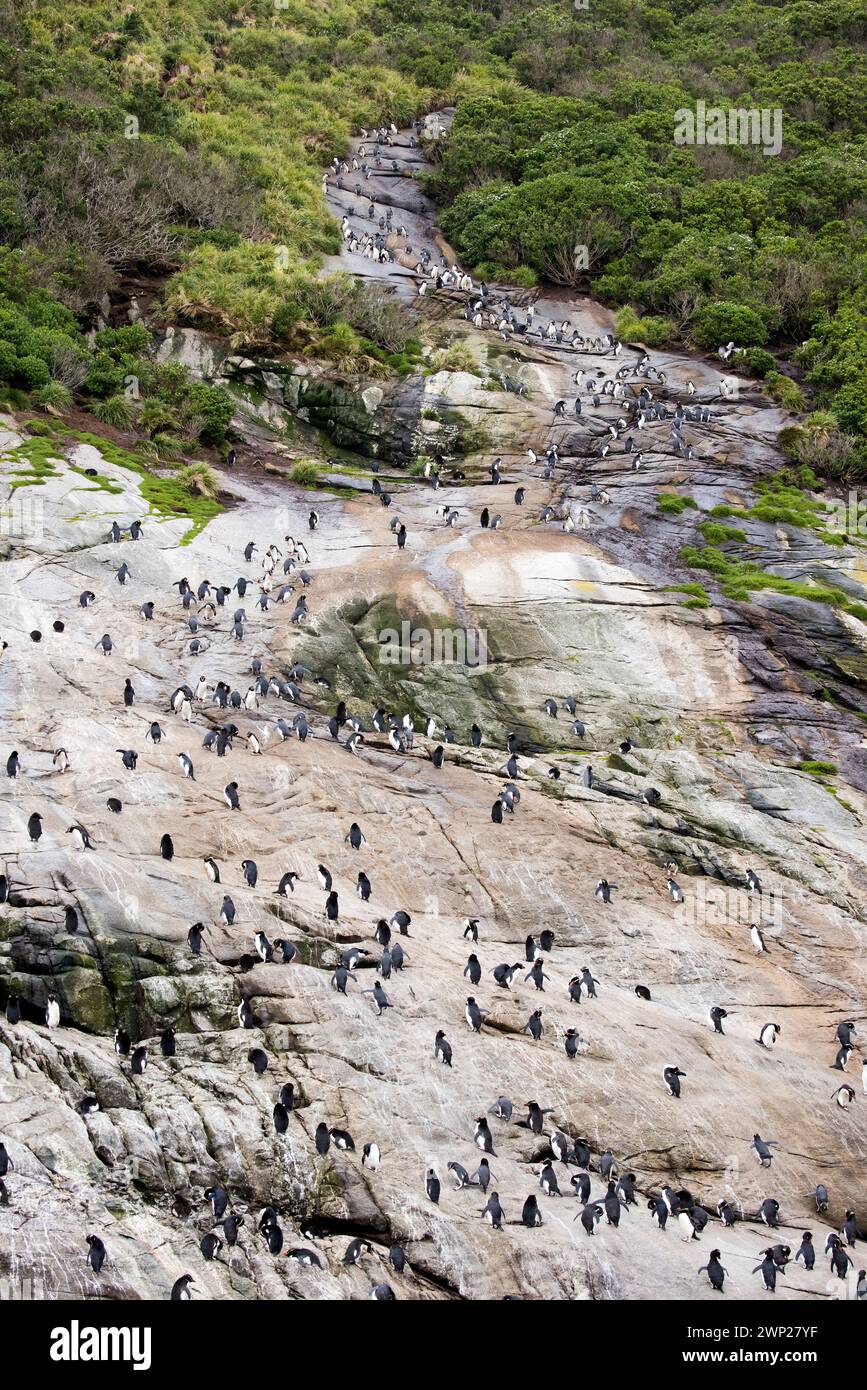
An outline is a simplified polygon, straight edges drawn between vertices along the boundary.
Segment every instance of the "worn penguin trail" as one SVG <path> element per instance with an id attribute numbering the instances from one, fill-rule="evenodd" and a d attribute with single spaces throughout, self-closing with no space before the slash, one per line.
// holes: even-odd
<path id="1" fill-rule="evenodd" d="M 41 488 L 43 534 L 6 543 L 2 685 L 5 748 L 20 750 L 22 774 L 1 787 L 8 900 L 0 908 L 0 981 L 23 999 L 24 1021 L 0 1026 L 0 1130 L 15 1164 L 0 1217 L 0 1268 L 45 1297 L 162 1297 L 189 1271 L 199 1298 L 362 1298 L 387 1279 L 399 1298 L 716 1298 L 698 1267 L 719 1247 L 731 1295 L 766 1298 L 754 1269 L 765 1246 L 814 1231 L 816 1270 L 789 1267 L 776 1296 L 809 1298 L 838 1293 L 820 1249 L 847 1207 L 866 1210 L 864 1102 L 857 1049 L 845 1076 L 832 1070 L 839 1021 L 864 1018 L 862 753 L 856 721 L 805 690 L 792 661 L 793 627 L 808 641 L 814 605 L 683 609 L 670 591 L 679 523 L 652 515 L 647 496 L 684 479 L 704 507 L 772 465 L 777 412 L 749 394 L 710 425 L 691 463 L 664 457 L 634 475 L 621 458 L 589 459 L 587 421 L 551 425 L 551 407 L 584 359 L 539 344 L 509 345 L 460 321 L 457 296 L 447 318 L 492 371 L 506 352 L 531 394 L 484 392 L 461 372 L 426 379 L 425 400 L 457 400 L 465 418 L 489 421 L 508 484 L 489 486 L 485 458 L 469 461 L 462 487 L 397 484 L 390 512 L 370 496 L 314 498 L 320 527 L 307 531 L 311 495 L 257 476 L 226 479 L 238 502 L 180 550 L 186 523 L 149 518 L 134 476 L 86 451 L 69 460 L 98 470 L 122 491 L 79 494 L 82 478 L 61 461 Z M 478 1188 L 453 1191 L 448 1162 L 478 1167 L 472 1127 L 502 1093 L 522 1120 L 534 1099 L 558 1127 L 636 1175 L 638 1206 L 586 1236 L 564 1165 L 556 1165 L 563 1198 L 539 1192 L 547 1138 L 489 1116 L 505 1231 L 489 1228 Z M 173 689 L 202 675 L 246 692 L 255 655 L 269 676 L 304 660 L 301 703 L 313 727 L 307 742 L 268 740 L 257 757 L 241 737 L 223 760 L 201 748 L 204 733 L 228 719 L 259 736 L 298 709 L 270 694 L 254 712 L 195 703 L 189 725 L 168 708 Z M 434 667 L 383 672 L 374 659 L 383 614 L 488 632 L 489 667 L 456 674 Z M 309 632 L 290 625 L 292 605 L 255 609 L 260 554 L 290 532 L 310 549 Z M 245 641 L 231 637 L 232 595 L 194 658 L 174 581 L 251 582 Z M 399 754 L 370 726 L 374 692 L 455 728 L 440 770 L 416 719 L 415 748 Z M 712 1218 L 699 1240 L 684 1242 L 676 1220 L 660 1234 L 645 1204 L 665 1184 L 686 1189 L 713 1214 L 724 1197 L 745 1216 L 731 1231 Z M 372 999 L 375 922 L 401 908 L 412 915 L 405 970 L 383 983 L 392 1007 L 378 1018 Z M 555 931 L 543 994 L 519 974 L 510 992 L 494 985 L 492 968 L 522 959 L 527 934 Z M 205 1263 L 198 1242 L 215 1226 L 202 1190 L 219 1183 L 244 1221 L 236 1246 Z M 322 1271 L 271 1254 L 255 1225 L 262 1204 L 276 1207 L 286 1244 L 316 1249 Z M 492 825 L 510 730 L 518 732 L 520 805 Z M 298 944 L 296 961 L 237 966 L 259 929 Z M 328 736 L 327 719 L 341 698 L 366 730 L 357 758 Z M 712 364 L 654 354 L 673 382 L 691 379 L 710 398 L 720 374 Z M 396 208 L 412 202 L 416 243 L 431 245 L 431 215 L 416 185 L 388 180 Z M 329 987 L 338 951 L 358 941 L 371 953 L 344 997 Z M 132 1077 L 111 1046 L 116 1025 L 151 1047 L 145 1075 Z M 794 766 L 820 746 L 847 776 L 839 795 Z M 748 867 L 759 874 L 767 955 L 755 956 L 748 931 L 757 909 L 742 887 Z M 358 1152 L 317 1155 L 313 1135 L 320 1120 L 353 1134 Z M 544 699 L 575 694 L 586 735 L 543 716 Z M 605 311 L 585 302 L 556 309 L 585 332 L 608 331 Z M 546 504 L 591 511 L 587 531 L 536 520 Z M 547 483 L 525 457 L 557 439 L 564 464 Z M 297 1093 L 286 1136 L 275 1135 L 271 1109 L 287 1079 Z M 791 564 L 824 565 L 817 543 L 796 532 L 785 549 Z M 326 922 L 316 865 L 330 868 L 341 906 L 337 923 Z M 567 983 L 589 965 L 599 998 L 571 1003 Z M 86 1234 L 101 1236 L 110 1256 L 98 1277 L 84 1263 Z M 143 540 L 106 543 L 112 519 L 124 526 L 144 515 Z M 772 1234 L 754 1216 L 769 1195 L 781 1203 L 781 1230 Z M 754 1133 L 779 1142 L 770 1168 L 759 1168 L 750 1146 Z M 397 1277 L 384 1262 L 392 1240 L 404 1246 L 412 1273 Z M 40 1019 L 49 989 L 61 997 L 61 1027 L 48 1031 Z M 490 1011 L 478 1036 L 464 1022 L 468 993 Z M 353 1235 L 374 1245 L 355 1267 L 340 1263 Z M 667 1094 L 661 1071 L 676 1064 L 685 1074 L 679 1100 Z M 566 1028 L 577 1027 L 588 1048 L 570 1061 L 562 1046 Z M 192 957 L 185 937 L 194 921 L 207 923 L 201 958 Z M 539 1196 L 542 1228 L 519 1224 L 528 1194 Z M 85 824 L 96 849 L 75 852 L 65 829 Z M 819 1180 L 831 1191 L 827 1218 L 804 1196 Z M 177 1030 L 177 1057 L 161 1058 L 157 1039 L 169 1023 Z M 407 550 L 399 553 L 387 523 L 395 511 L 408 526 Z M 439 1028 L 454 1047 L 451 1070 L 433 1058 Z M 783 1029 L 772 1052 L 754 1041 L 769 1020 Z M 859 1093 L 846 1112 L 830 1096 L 844 1079 Z M 676 907 L 665 888 L 671 859 L 686 900 Z M 484 972 L 475 988 L 461 975 L 472 948 Z M 252 1046 L 268 1053 L 270 1069 L 258 1077 L 246 1057 Z M 503 513 L 499 531 L 479 530 L 482 506 Z M 521 1031 L 537 1006 L 544 1011 L 540 1042 Z M 80 932 L 63 932 L 64 903 L 78 906 Z M 424 1193 L 430 1166 L 443 1183 L 437 1207 Z M 273 892 L 288 869 L 301 875 L 290 898 Z M 39 809 L 45 834 L 31 847 L 26 819 Z M 480 919 L 478 948 L 462 939 L 464 917 Z M 711 1005 L 729 1010 L 722 1037 L 707 1022 Z M 376 1173 L 360 1164 L 366 1142 L 383 1152 Z M 222 788 L 237 780 L 242 810 L 228 810 Z M 373 884 L 367 905 L 353 891 L 359 868 Z M 219 922 L 224 892 L 238 908 L 233 927 Z M 367 839 L 357 852 L 343 839 L 355 820 Z M 139 751 L 137 771 L 123 770 L 116 748 Z M 240 1000 L 249 1002 L 257 1027 L 237 1027 Z M 258 887 L 246 887 L 240 864 L 257 861 Z M 608 905 L 593 895 L 600 877 L 615 885 Z M 208 881 L 203 856 L 219 861 L 222 883 Z M 70 770 L 55 772 L 51 752 L 66 747 Z M 178 753 L 191 755 L 196 781 L 181 776 Z M 648 785 L 662 793 L 658 808 L 636 799 Z M 162 833 L 173 835 L 174 859 L 159 858 Z M 460 512 L 454 530 L 437 513 L 446 503 Z M 612 501 L 587 501 L 593 476 Z M 137 690 L 132 710 L 121 699 L 127 674 Z M 615 412 L 589 409 L 593 433 Z M 82 1117 L 76 1107 L 89 1093 L 101 1108 Z M 144 740 L 152 720 L 165 731 L 158 746 Z M 485 731 L 482 748 L 469 746 L 473 719 Z M 94 647 L 105 631 L 115 642 L 110 658 Z M 125 559 L 132 578 L 121 588 L 113 575 Z M 152 624 L 137 615 L 146 599 L 156 601 Z M 403 136 L 394 157 L 417 160 Z"/>

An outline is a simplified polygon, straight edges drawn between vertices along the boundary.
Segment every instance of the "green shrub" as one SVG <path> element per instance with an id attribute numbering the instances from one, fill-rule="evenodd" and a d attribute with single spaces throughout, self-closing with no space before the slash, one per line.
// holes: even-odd
<path id="1" fill-rule="evenodd" d="M 761 379 L 766 377 L 769 372 L 773 372 L 776 364 L 772 354 L 761 348 L 753 347 L 737 352 L 734 358 L 733 364 L 736 370 L 744 372 L 753 377 Z"/>
<path id="2" fill-rule="evenodd" d="M 716 301 L 698 312 L 692 320 L 690 331 L 692 338 L 701 348 L 713 349 L 732 341 L 739 347 L 760 346 L 766 342 L 768 335 L 766 326 L 762 318 L 754 309 L 742 304 L 726 301 Z"/>
<path id="3" fill-rule="evenodd" d="M 97 400 L 91 407 L 93 415 L 103 423 L 121 430 L 131 430 L 136 423 L 137 415 L 134 405 L 125 395 L 117 394 L 102 400 Z"/>
<path id="4" fill-rule="evenodd" d="M 767 374 L 765 378 L 765 384 L 769 395 L 786 409 L 794 413 L 804 411 L 806 404 L 804 394 L 797 382 L 779 372 L 773 371 Z"/>
<path id="5" fill-rule="evenodd" d="M 698 505 L 692 496 L 670 493 L 657 494 L 657 510 L 664 515 L 679 515 L 686 509 L 697 509 Z"/>
<path id="6" fill-rule="evenodd" d="M 305 487 L 313 487 L 317 485 L 321 466 L 311 460 L 299 460 L 293 466 L 290 473 L 290 478 L 295 484 Z"/>

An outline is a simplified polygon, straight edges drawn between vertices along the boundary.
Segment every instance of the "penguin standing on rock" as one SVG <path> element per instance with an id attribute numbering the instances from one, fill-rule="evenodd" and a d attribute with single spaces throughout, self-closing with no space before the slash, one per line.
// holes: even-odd
<path id="1" fill-rule="evenodd" d="M 721 1253 L 719 1249 L 711 1250 L 710 1258 L 707 1264 L 699 1268 L 698 1273 L 706 1272 L 711 1287 L 720 1292 L 724 1292 L 724 1280 L 728 1272 L 721 1263 Z"/>

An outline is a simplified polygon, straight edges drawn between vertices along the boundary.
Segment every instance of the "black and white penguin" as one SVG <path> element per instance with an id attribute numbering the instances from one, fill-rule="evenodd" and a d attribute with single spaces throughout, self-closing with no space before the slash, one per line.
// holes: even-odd
<path id="1" fill-rule="evenodd" d="M 160 1039 L 160 1047 L 162 1055 L 166 1057 L 174 1057 L 176 1054 L 176 1034 L 175 1030 L 172 1026 L 168 1026 L 162 1033 Z"/>
<path id="2" fill-rule="evenodd" d="M 478 1006 L 474 997 L 471 996 L 466 999 L 465 1015 L 468 1026 L 470 1030 L 476 1033 L 481 1033 L 483 1018 L 489 1011 L 481 1008 Z"/>
<path id="3" fill-rule="evenodd" d="M 760 1272 L 762 1276 L 763 1286 L 766 1291 L 774 1292 L 776 1288 L 776 1280 L 778 1273 L 781 1273 L 774 1260 L 770 1249 L 763 1252 L 763 1261 L 752 1270 L 753 1274 Z"/>
<path id="4" fill-rule="evenodd" d="M 781 1030 L 779 1025 L 775 1023 L 767 1023 L 761 1028 L 759 1036 L 755 1041 L 760 1045 L 769 1050 L 773 1048 Z"/>
<path id="5" fill-rule="evenodd" d="M 187 938 L 191 953 L 195 956 L 201 955 L 201 949 L 203 934 L 206 930 L 205 924 L 201 922 L 197 922 L 192 925 L 187 934 Z"/>
<path id="6" fill-rule="evenodd" d="M 236 909 L 233 901 L 229 895 L 225 895 L 221 905 L 220 918 L 224 925 L 229 926 L 233 925 L 236 917 Z"/>
<path id="7" fill-rule="evenodd" d="M 147 1066 L 148 1052 L 147 1045 L 141 1044 L 132 1051 L 130 1062 L 131 1066 L 131 1071 L 133 1075 L 143 1075 Z"/>
<path id="8" fill-rule="evenodd" d="M 45 1017 L 46 1025 L 49 1029 L 56 1028 L 60 1022 L 60 1006 L 58 996 L 53 993 L 49 993 L 45 1007 Z"/>
<path id="9" fill-rule="evenodd" d="M 680 1098 L 681 1092 L 680 1078 L 686 1076 L 686 1073 L 681 1071 L 677 1066 L 666 1066 L 663 1070 L 663 1079 L 670 1095 L 675 1098 Z"/>
<path id="10" fill-rule="evenodd" d="M 362 1166 L 369 1168 L 372 1171 L 377 1171 L 381 1163 L 381 1155 L 379 1146 L 374 1142 L 369 1142 L 364 1144 L 362 1154 Z"/>
<path id="11" fill-rule="evenodd" d="M 216 1185 L 205 1188 L 203 1198 L 211 1204 L 215 1221 L 221 1221 L 228 1207 L 228 1194 L 223 1186 Z"/>
<path id="12" fill-rule="evenodd" d="M 434 1168 L 430 1167 L 427 1171 L 425 1185 L 426 1194 L 431 1202 L 438 1205 L 441 1191 L 441 1184 Z"/>
<path id="13" fill-rule="evenodd" d="M 205 856 L 204 862 L 208 876 L 212 882 L 221 883 L 220 870 L 216 861 L 210 856 Z"/>
<path id="14" fill-rule="evenodd" d="M 256 1020 L 250 1005 L 247 1000 L 241 1000 L 237 1009 L 237 1014 L 239 1026 L 244 1029 L 251 1029 L 257 1026 Z"/>
<path id="15" fill-rule="evenodd" d="M 721 1251 L 716 1249 L 711 1251 L 708 1263 L 698 1269 L 697 1273 L 706 1272 L 711 1285 L 716 1291 L 724 1292 L 724 1280 L 728 1272 L 721 1263 Z"/>
<path id="16" fill-rule="evenodd" d="M 282 875 L 275 893 L 286 897 L 287 891 L 294 894 L 294 886 L 296 881 L 300 879 L 300 875 L 293 871 L 288 871 Z"/>
<path id="17" fill-rule="evenodd" d="M 193 1276 L 189 1274 L 185 1274 L 175 1281 L 171 1291 L 170 1298 L 171 1301 L 190 1301 L 192 1297 L 191 1290 L 193 1286 Z"/>
<path id="18" fill-rule="evenodd" d="M 435 1049 L 434 1054 L 436 1059 L 442 1064 L 451 1068 L 452 1066 L 452 1049 L 450 1044 L 447 1039 L 443 1030 L 438 1030 L 435 1040 Z"/>
<path id="19" fill-rule="evenodd" d="M 172 838 L 170 834 L 164 833 L 161 838 L 160 843 L 160 852 L 161 856 L 164 860 L 171 861 L 174 856 L 174 847 Z"/>

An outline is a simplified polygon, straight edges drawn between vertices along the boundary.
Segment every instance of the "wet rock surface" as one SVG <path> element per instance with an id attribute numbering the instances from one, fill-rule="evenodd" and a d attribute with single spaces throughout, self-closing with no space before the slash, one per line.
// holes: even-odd
<path id="1" fill-rule="evenodd" d="M 846 1209 L 867 1210 L 867 1129 L 858 1047 L 843 1074 L 833 1069 L 836 1029 L 847 1018 L 865 1032 L 864 626 L 832 606 L 770 591 L 728 600 L 711 576 L 684 569 L 679 553 L 712 505 L 753 492 L 782 463 L 774 444 L 780 413 L 745 381 L 736 402 L 718 402 L 718 364 L 657 353 L 673 403 L 693 380 L 715 416 L 688 434 L 696 455 L 688 462 L 667 453 L 668 425 L 648 426 L 646 464 L 634 472 L 618 444 L 604 459 L 596 442 L 618 405 L 589 408 L 582 421 L 552 421 L 552 402 L 574 396 L 571 373 L 600 366 L 603 354 L 500 338 L 461 319 L 463 299 L 436 296 L 433 313 L 465 342 L 483 373 L 419 375 L 384 389 L 374 419 L 393 410 L 394 457 L 421 440 L 443 451 L 445 485 L 434 491 L 423 478 L 391 481 L 392 508 L 368 494 L 373 475 L 354 478 L 355 494 L 308 493 L 260 475 L 233 475 L 234 504 L 181 548 L 185 522 L 149 516 L 135 476 L 101 458 L 98 470 L 120 490 L 83 495 L 68 450 L 42 485 L 11 490 L 18 421 L 0 420 L 4 496 L 39 496 L 41 524 L 5 538 L 1 673 L 5 755 L 18 748 L 21 775 L 1 787 L 0 990 L 21 1000 L 22 1021 L 0 1022 L 0 1132 L 15 1165 L 0 1209 L 0 1271 L 37 1297 L 166 1298 L 175 1278 L 193 1273 L 198 1298 L 364 1298 L 384 1279 L 400 1298 L 650 1299 L 717 1297 L 697 1270 L 718 1247 L 737 1298 L 766 1298 L 752 1269 L 778 1240 L 794 1252 L 810 1229 L 817 1265 L 789 1267 L 777 1298 L 837 1296 L 821 1251 Z M 553 1126 L 588 1140 L 593 1198 L 604 1198 L 599 1156 L 610 1150 L 621 1174 L 634 1173 L 638 1203 L 591 1238 L 568 1179 L 579 1170 L 556 1163 L 562 1198 L 541 1195 L 538 1176 Z M 814 533 L 750 520 L 748 535 L 774 572 L 805 580 L 832 572 L 860 594 L 863 550 L 825 545 Z M 255 608 L 261 555 L 290 534 L 308 549 L 308 622 L 293 625 L 290 603 Z M 382 660 L 380 633 L 481 634 L 485 661 L 392 665 Z M 479 1187 L 456 1191 L 447 1164 L 473 1171 L 475 1118 L 510 1097 L 512 1122 L 489 1117 L 504 1230 L 485 1223 Z M 296 662 L 306 667 L 295 701 L 269 693 L 256 708 L 221 712 L 209 694 L 218 679 L 245 696 L 253 657 L 282 681 Z M 371 995 L 381 951 L 374 928 L 400 909 L 411 914 L 404 969 L 382 982 L 392 1006 L 379 1017 Z M 252 586 L 209 620 L 201 613 L 200 654 L 190 653 L 191 634 L 174 583 L 234 585 L 240 575 Z M 685 1241 L 674 1217 L 661 1233 L 646 1202 L 666 1185 L 686 1190 L 711 1214 L 700 1239 Z M 410 180 L 371 180 L 419 244 L 433 245 L 433 217 Z M 243 1220 L 237 1244 L 206 1263 L 198 1247 L 216 1227 L 204 1189 L 221 1185 Z M 551 929 L 542 993 L 523 977 L 501 989 L 490 972 Z M 610 331 L 608 312 L 589 302 L 540 297 L 537 318 L 568 317 L 583 335 Z M 491 447 L 454 455 L 447 421 L 423 419 L 423 407 L 453 409 L 464 426 L 486 424 Z M 412 750 L 396 752 L 370 720 L 380 706 L 416 722 Z M 494 825 L 490 813 L 506 780 L 506 734 L 516 732 L 516 811 Z M 357 757 L 326 724 L 340 699 L 365 729 Z M 406 267 L 343 259 L 352 270 L 395 281 L 413 299 L 417 281 Z M 345 994 L 331 987 L 338 954 L 354 943 L 366 951 Z M 319 1122 L 351 1132 L 357 1151 L 316 1153 Z M 150 1049 L 143 1076 L 112 1046 L 120 1027 Z M 254 932 L 298 947 L 292 964 L 256 958 Z M 189 722 L 171 708 L 172 692 L 207 678 L 208 698 L 193 703 Z M 258 371 L 185 342 L 205 373 Z M 230 720 L 239 727 L 224 759 L 201 747 L 204 735 Z M 283 1252 L 274 1256 L 257 1229 L 259 1210 L 277 1210 Z M 339 919 L 327 920 L 316 865 L 326 864 L 339 894 Z M 659 514 L 657 496 L 688 491 L 704 510 Z M 672 584 L 706 581 L 710 606 L 687 609 Z M 85 1235 L 102 1238 L 110 1252 L 101 1276 L 85 1265 Z M 280 741 L 275 722 L 305 711 L 307 740 Z M 285 1082 L 294 1083 L 294 1106 L 281 1136 L 272 1109 Z M 144 518 L 144 538 L 106 541 L 112 522 Z M 526 454 L 559 443 L 559 462 L 549 480 Z M 569 999 L 569 981 L 588 966 L 598 998 Z M 488 1011 L 480 1035 L 463 1017 L 468 993 Z M 391 1242 L 405 1247 L 410 1273 L 397 1277 L 386 1263 Z M 442 1028 L 453 1046 L 452 1068 L 434 1059 L 434 1036 Z M 769 1167 L 755 1159 L 754 1134 L 778 1141 Z M 543 1226 L 520 1222 L 528 1194 L 539 1194 Z M 781 1203 L 779 1232 L 757 1216 L 766 1197 Z M 548 1111 L 541 1135 L 526 1127 L 527 1101 Z M 527 391 L 483 390 L 506 369 Z M 350 1238 L 372 1247 L 356 1266 L 342 1263 Z M 666 1093 L 662 1070 L 685 1072 L 680 1099 Z M 323 1268 L 304 1268 L 284 1252 L 315 1249 Z M 715 1213 L 722 1198 L 743 1218 L 724 1230 Z M 805 1194 L 822 1181 L 831 1194 L 825 1214 Z M 432 1165 L 443 1183 L 439 1205 L 424 1194 Z M 769 1021 L 782 1029 L 771 1051 L 755 1040 Z M 540 1006 L 545 1030 L 537 1043 L 523 1029 Z M 49 993 L 59 996 L 61 1025 L 44 1024 Z M 462 976 L 471 949 L 482 963 L 475 987 Z M 713 1033 L 707 1011 L 726 1008 L 725 1036 Z M 190 925 L 206 926 L 201 956 L 187 942 Z M 94 848 L 77 850 L 69 826 L 89 830 Z M 408 529 L 402 552 L 388 526 L 396 513 Z M 665 886 L 671 861 L 684 902 L 675 904 Z M 483 506 L 502 515 L 498 530 L 479 528 Z M 162 1057 L 160 1035 L 176 1029 L 176 1056 Z M 247 611 L 242 642 L 231 633 L 236 604 Z M 231 811 L 222 788 L 236 780 L 242 812 Z M 843 1110 L 831 1098 L 844 1081 L 856 1090 Z M 487 463 L 503 457 L 503 484 L 488 482 Z M 367 1142 L 381 1148 L 381 1166 L 362 1166 Z M 356 820 L 366 841 L 357 852 L 344 840 Z M 479 919 L 479 947 L 463 936 L 465 918 Z M 574 1060 L 563 1050 L 568 1027 L 583 1043 Z M 359 868 L 373 888 L 368 903 L 354 892 Z M 42 812 L 43 836 L 33 845 L 27 818 Z M 756 955 L 749 924 L 758 922 L 768 953 Z M 294 893 L 277 895 L 280 875 L 297 872 Z M 261 1077 L 247 1059 L 252 1047 L 267 1053 Z M 232 925 L 220 921 L 223 894 L 236 904 Z M 258 884 L 245 886 L 241 861 L 253 859 Z M 421 163 L 402 135 L 394 157 Z M 608 904 L 593 895 L 599 879 L 613 885 Z M 583 736 L 561 701 L 574 696 Z M 213 855 L 222 871 L 212 884 L 203 865 Z M 171 834 L 174 857 L 160 857 L 160 836 Z M 238 1006 L 251 1008 L 253 1028 L 240 1028 Z M 137 691 L 132 709 L 122 699 L 125 677 Z M 156 601 L 154 621 L 139 618 L 142 602 Z M 65 928 L 65 906 L 78 913 L 78 931 Z M 134 773 L 115 750 L 140 754 Z"/>

